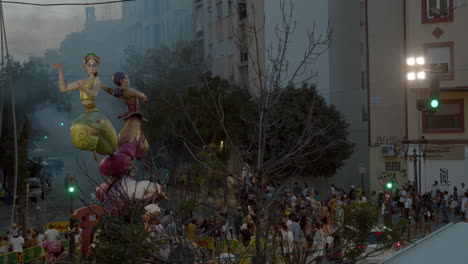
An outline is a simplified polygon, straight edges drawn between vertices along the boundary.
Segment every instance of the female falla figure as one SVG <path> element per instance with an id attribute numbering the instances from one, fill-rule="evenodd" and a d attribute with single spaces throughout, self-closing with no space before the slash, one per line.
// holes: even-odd
<path id="1" fill-rule="evenodd" d="M 101 86 L 101 82 L 97 76 L 98 67 L 101 59 L 93 53 L 88 53 L 84 59 L 84 67 L 88 74 L 88 78 L 86 79 L 73 82 L 67 85 L 65 82 L 62 64 L 53 64 L 53 66 L 59 69 L 59 87 L 61 92 L 69 92 L 79 90 L 81 103 L 86 111 L 82 114 L 72 123 L 70 131 L 73 145 L 78 149 L 91 151 L 104 155 L 112 155 L 117 149 L 117 133 L 109 120 L 105 116 L 101 114 L 95 103 L 95 99 Z"/>
<path id="2" fill-rule="evenodd" d="M 103 86 L 100 87 L 110 94 L 123 100 L 126 104 L 128 112 L 118 117 L 124 119 L 124 125 L 118 135 L 118 145 L 122 146 L 126 144 L 131 144 L 135 146 L 136 150 L 136 158 L 139 159 L 147 155 L 149 147 L 148 142 L 141 129 L 141 120 L 145 120 L 143 116 L 139 111 L 139 104 L 138 99 L 142 99 L 145 103 L 149 102 L 145 94 L 129 87 L 130 81 L 127 75 L 122 72 L 118 72 L 113 75 L 113 81 L 119 87 L 113 89 Z"/>

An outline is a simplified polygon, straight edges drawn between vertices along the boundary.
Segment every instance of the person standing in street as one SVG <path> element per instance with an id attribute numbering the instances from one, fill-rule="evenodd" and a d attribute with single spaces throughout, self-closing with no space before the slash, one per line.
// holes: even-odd
<path id="1" fill-rule="evenodd" d="M 465 222 L 468 222 L 468 192 L 466 192 L 465 191 L 464 196 L 462 199 L 461 205 L 461 209 L 464 214 L 464 218 Z"/>
<path id="2" fill-rule="evenodd" d="M 4 188 L 0 189 L 0 207 L 4 207 L 5 203 L 5 200 L 6 192 Z"/>
<path id="3" fill-rule="evenodd" d="M 58 230 L 55 229 L 53 224 L 49 224 L 49 229 L 45 231 L 44 236 L 44 241 L 55 242 L 57 242 L 59 239 L 59 234 Z"/>
<path id="4" fill-rule="evenodd" d="M 442 218 L 443 223 L 448 223 L 449 221 L 449 205 L 450 197 L 448 191 L 444 191 L 444 195 L 443 195 L 441 203 L 442 204 L 442 208 L 443 220 Z"/>
<path id="5" fill-rule="evenodd" d="M 12 252 L 17 252 L 19 257 L 23 252 L 23 246 L 25 245 L 25 241 L 23 237 L 19 235 L 18 231 L 17 230 L 13 230 L 11 239 L 10 240 L 10 246 L 12 250 Z"/>

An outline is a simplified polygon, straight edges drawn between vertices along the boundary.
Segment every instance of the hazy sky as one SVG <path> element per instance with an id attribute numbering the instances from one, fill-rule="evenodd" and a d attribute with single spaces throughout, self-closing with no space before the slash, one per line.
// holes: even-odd
<path id="1" fill-rule="evenodd" d="M 48 7 L 30 6 L 4 3 L 5 24 L 9 49 L 15 60 L 25 60 L 30 56 L 41 56 L 46 49 L 56 49 L 64 39 L 66 35 L 71 32 L 81 31 L 83 27 L 85 19 L 85 6 L 58 6 Z M 117 4 L 95 5 L 97 19 L 100 20 L 108 18 L 119 18 L 121 15 L 121 3 L 115 3 Z M 24 0 L 24 2 L 37 3 L 83 3 L 106 2 L 106 0 Z M 110 17 L 105 15 L 110 12 Z M 109 8 L 108 13 L 106 8 Z"/>

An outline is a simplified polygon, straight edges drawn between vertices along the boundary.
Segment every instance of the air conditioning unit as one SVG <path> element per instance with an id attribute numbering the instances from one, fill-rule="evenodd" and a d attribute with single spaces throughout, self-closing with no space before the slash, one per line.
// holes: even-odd
<path id="1" fill-rule="evenodd" d="M 381 156 L 395 156 L 396 154 L 395 150 L 395 146 L 393 145 L 381 145 L 380 148 L 381 152 Z"/>

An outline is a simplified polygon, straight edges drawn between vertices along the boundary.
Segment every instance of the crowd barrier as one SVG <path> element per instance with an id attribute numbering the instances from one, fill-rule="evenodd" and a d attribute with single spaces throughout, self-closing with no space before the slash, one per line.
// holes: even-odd
<path id="1" fill-rule="evenodd" d="M 0 264 L 1 264 L 5 263 L 5 259 L 6 259 L 6 263 L 29 263 L 35 262 L 36 263 L 41 263 L 40 258 L 43 252 L 42 246 L 38 245 L 38 246 L 31 247 L 29 248 L 23 249 L 23 252 L 20 256 L 18 253 L 14 252 L 9 253 L 4 255 L 0 255 Z M 69 240 L 64 240 L 60 242 L 64 247 L 64 251 L 68 251 L 69 249 Z"/>

